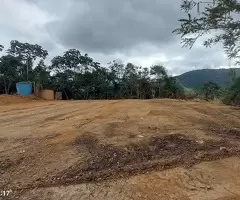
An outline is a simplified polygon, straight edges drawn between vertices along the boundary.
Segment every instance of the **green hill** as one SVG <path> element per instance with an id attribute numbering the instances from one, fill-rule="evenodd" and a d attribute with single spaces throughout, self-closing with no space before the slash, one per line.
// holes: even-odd
<path id="1" fill-rule="evenodd" d="M 222 87 L 226 87 L 228 83 L 228 80 L 230 69 L 202 69 L 200 70 L 196 70 L 190 71 L 176 77 L 180 85 L 186 88 L 190 88 L 195 89 L 199 88 L 209 81 L 211 81 L 215 82 Z M 235 68 L 236 70 L 237 76 L 240 76 L 240 68 Z"/>

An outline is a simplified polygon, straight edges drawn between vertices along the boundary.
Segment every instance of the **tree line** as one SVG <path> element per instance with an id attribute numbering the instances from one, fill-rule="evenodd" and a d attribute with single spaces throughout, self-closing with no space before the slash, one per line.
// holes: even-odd
<path id="1" fill-rule="evenodd" d="M 40 88 L 52 89 L 56 91 L 61 91 L 66 99 L 109 99 L 128 98 L 139 99 L 162 98 L 178 98 L 183 94 L 183 90 L 177 83 L 176 79 L 168 74 L 166 69 L 160 65 L 156 65 L 149 67 L 143 67 L 135 65 L 131 63 L 124 64 L 118 61 L 111 61 L 107 66 L 103 66 L 98 62 L 94 61 L 88 54 L 83 54 L 77 49 L 70 49 L 63 53 L 63 55 L 56 56 L 52 59 L 50 64 L 46 65 L 45 60 L 49 52 L 37 44 L 22 43 L 16 40 L 10 41 L 10 46 L 5 50 L 6 54 L 0 57 L 0 92 L 8 94 L 16 92 L 16 83 L 22 81 L 29 81 L 33 82 Z M 4 46 L 0 45 L 0 50 L 4 50 Z"/>
<path id="2" fill-rule="evenodd" d="M 34 82 L 37 87 L 41 89 L 51 89 L 62 92 L 64 99 L 119 99 L 123 98 L 140 99 L 165 98 L 179 98 L 183 99 L 200 98 L 207 100 L 221 99 L 227 104 L 240 105 L 240 78 L 237 78 L 233 70 L 229 76 L 229 86 L 226 88 L 222 88 L 214 82 L 210 82 L 203 85 L 200 90 L 190 93 L 186 92 L 183 87 L 179 84 L 176 78 L 168 75 L 167 71 L 162 65 L 156 65 L 149 67 L 143 67 L 128 63 L 125 66 L 122 62 L 114 61 L 108 63 L 108 66 L 103 66 L 98 62 L 94 61 L 88 54 L 82 54 L 78 49 L 69 49 L 60 56 L 56 56 L 52 59 L 50 64 L 46 65 L 44 61 L 48 55 L 48 51 L 36 44 L 22 43 L 16 40 L 10 41 L 10 47 L 4 51 L 7 53 L 0 57 L 0 94 L 11 94 L 16 93 L 16 82 L 29 81 Z M 0 45 L 0 50 L 4 50 L 4 46 Z"/>

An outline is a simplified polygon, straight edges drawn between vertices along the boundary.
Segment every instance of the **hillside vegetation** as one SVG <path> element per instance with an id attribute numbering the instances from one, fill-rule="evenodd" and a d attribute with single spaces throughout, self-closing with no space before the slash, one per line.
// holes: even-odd
<path id="1" fill-rule="evenodd" d="M 187 72 L 178 76 L 177 77 L 179 84 L 187 88 L 197 89 L 201 87 L 206 83 L 211 82 L 209 81 L 217 83 L 219 86 L 223 87 L 227 87 L 229 79 L 229 75 L 230 69 L 202 69 L 200 70 L 195 70 Z M 240 68 L 235 68 L 237 76 L 240 76 Z"/>

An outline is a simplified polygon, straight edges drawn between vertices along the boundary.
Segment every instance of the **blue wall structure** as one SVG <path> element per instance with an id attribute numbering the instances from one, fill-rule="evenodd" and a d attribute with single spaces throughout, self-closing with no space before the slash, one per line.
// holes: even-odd
<path id="1" fill-rule="evenodd" d="M 16 84 L 17 92 L 17 93 L 23 96 L 28 96 L 32 94 L 32 83 L 30 82 L 19 82 Z"/>

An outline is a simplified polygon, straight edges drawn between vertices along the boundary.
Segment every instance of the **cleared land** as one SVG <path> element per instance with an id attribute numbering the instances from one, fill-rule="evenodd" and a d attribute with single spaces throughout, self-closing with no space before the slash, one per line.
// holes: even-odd
<path id="1" fill-rule="evenodd" d="M 236 200 L 240 198 L 240 110 L 236 108 L 203 102 L 168 100 L 141 100 L 87 101 L 44 101 L 2 97 L 0 101 L 0 190 L 13 190 L 6 199 L 52 199 L 56 200 L 101 199 L 156 199 L 201 200 L 205 199 L 214 200 Z"/>

